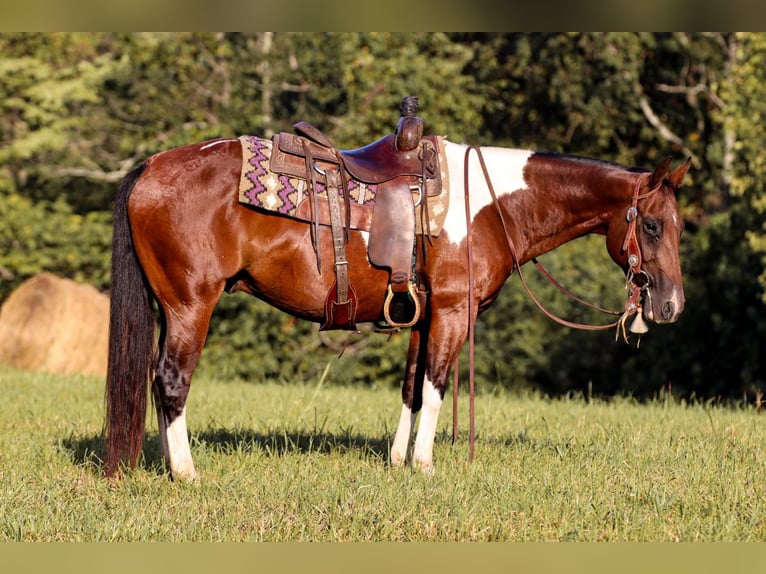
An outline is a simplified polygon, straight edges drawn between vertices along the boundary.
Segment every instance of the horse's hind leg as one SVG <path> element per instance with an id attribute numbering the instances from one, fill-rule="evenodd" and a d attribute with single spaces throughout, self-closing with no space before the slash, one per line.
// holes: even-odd
<path id="1" fill-rule="evenodd" d="M 160 352 L 152 386 L 152 390 L 157 414 L 160 439 L 163 456 L 169 466 L 173 479 L 197 480 L 198 476 L 191 455 L 186 422 L 186 404 L 193 372 L 197 364 L 203 348 L 212 312 L 213 305 L 198 305 L 165 311 L 165 320 L 161 337 Z"/>

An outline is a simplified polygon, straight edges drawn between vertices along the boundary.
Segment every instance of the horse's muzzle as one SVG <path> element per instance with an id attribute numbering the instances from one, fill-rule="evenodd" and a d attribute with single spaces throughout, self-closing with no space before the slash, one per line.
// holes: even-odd
<path id="1" fill-rule="evenodd" d="M 672 323 L 678 320 L 684 306 L 683 298 L 679 298 L 676 293 L 655 306 L 651 298 L 657 299 L 657 295 L 646 288 L 642 299 L 645 318 L 658 324 L 668 323 Z"/>
<path id="2" fill-rule="evenodd" d="M 683 291 L 675 288 L 668 290 L 663 288 L 663 284 L 656 281 L 646 271 L 642 271 L 631 278 L 633 285 L 642 290 L 641 302 L 645 319 L 659 324 L 676 322 L 684 308 L 684 300 Z M 661 297 L 658 292 L 664 293 Z"/>

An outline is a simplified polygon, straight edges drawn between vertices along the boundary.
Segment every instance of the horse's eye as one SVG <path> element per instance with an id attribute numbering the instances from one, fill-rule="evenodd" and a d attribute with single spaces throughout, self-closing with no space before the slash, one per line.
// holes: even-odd
<path id="1" fill-rule="evenodd" d="M 648 220 L 644 222 L 644 229 L 648 235 L 655 237 L 659 236 L 659 226 L 657 222 L 652 220 Z"/>

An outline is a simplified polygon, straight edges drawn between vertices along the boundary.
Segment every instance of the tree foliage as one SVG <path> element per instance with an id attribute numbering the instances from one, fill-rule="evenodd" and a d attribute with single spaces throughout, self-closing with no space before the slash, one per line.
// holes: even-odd
<path id="1" fill-rule="evenodd" d="M 614 333 L 575 332 L 552 323 L 538 311 L 514 276 L 477 327 L 477 380 L 486 385 L 532 386 L 556 393 L 573 389 L 650 395 L 664 388 L 699 396 L 740 396 L 764 386 L 759 348 L 765 331 L 766 248 L 764 162 L 760 149 L 764 107 L 766 36 L 758 34 L 702 33 L 110 33 L 0 34 L 0 302 L 23 280 L 44 269 L 107 289 L 112 198 L 122 176 L 145 157 L 163 149 L 213 137 L 251 133 L 269 135 L 304 119 L 316 124 L 342 148 L 361 146 L 394 129 L 403 95 L 418 95 L 427 131 L 470 143 L 563 151 L 652 168 L 665 156 L 694 161 L 679 201 L 687 227 L 682 243 L 688 307 L 677 325 L 652 329 L 637 348 L 614 342 Z M 392 337 L 318 333 L 315 326 L 297 321 L 250 297 L 224 296 L 214 316 L 200 370 L 217 378 L 284 379 L 327 377 L 334 381 L 398 385 L 406 351 L 406 332 Z M 622 276 L 606 255 L 602 238 L 592 237 L 571 243 L 541 258 L 559 281 L 586 298 L 613 309 L 622 306 Z M 537 296 L 556 313 L 584 323 L 604 320 L 571 303 L 530 268 L 524 270 Z"/>

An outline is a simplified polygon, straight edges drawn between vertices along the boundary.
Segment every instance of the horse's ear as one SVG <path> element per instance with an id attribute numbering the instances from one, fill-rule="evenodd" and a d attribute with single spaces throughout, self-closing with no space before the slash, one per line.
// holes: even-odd
<path id="1" fill-rule="evenodd" d="M 691 162 L 691 156 L 686 161 L 674 170 L 668 175 L 668 179 L 673 183 L 676 188 L 680 187 L 690 166 Z"/>
<path id="2" fill-rule="evenodd" d="M 652 189 L 658 186 L 662 181 L 664 179 L 670 168 L 672 157 L 666 157 L 658 166 L 654 171 L 650 178 L 649 183 L 649 188 Z"/>

